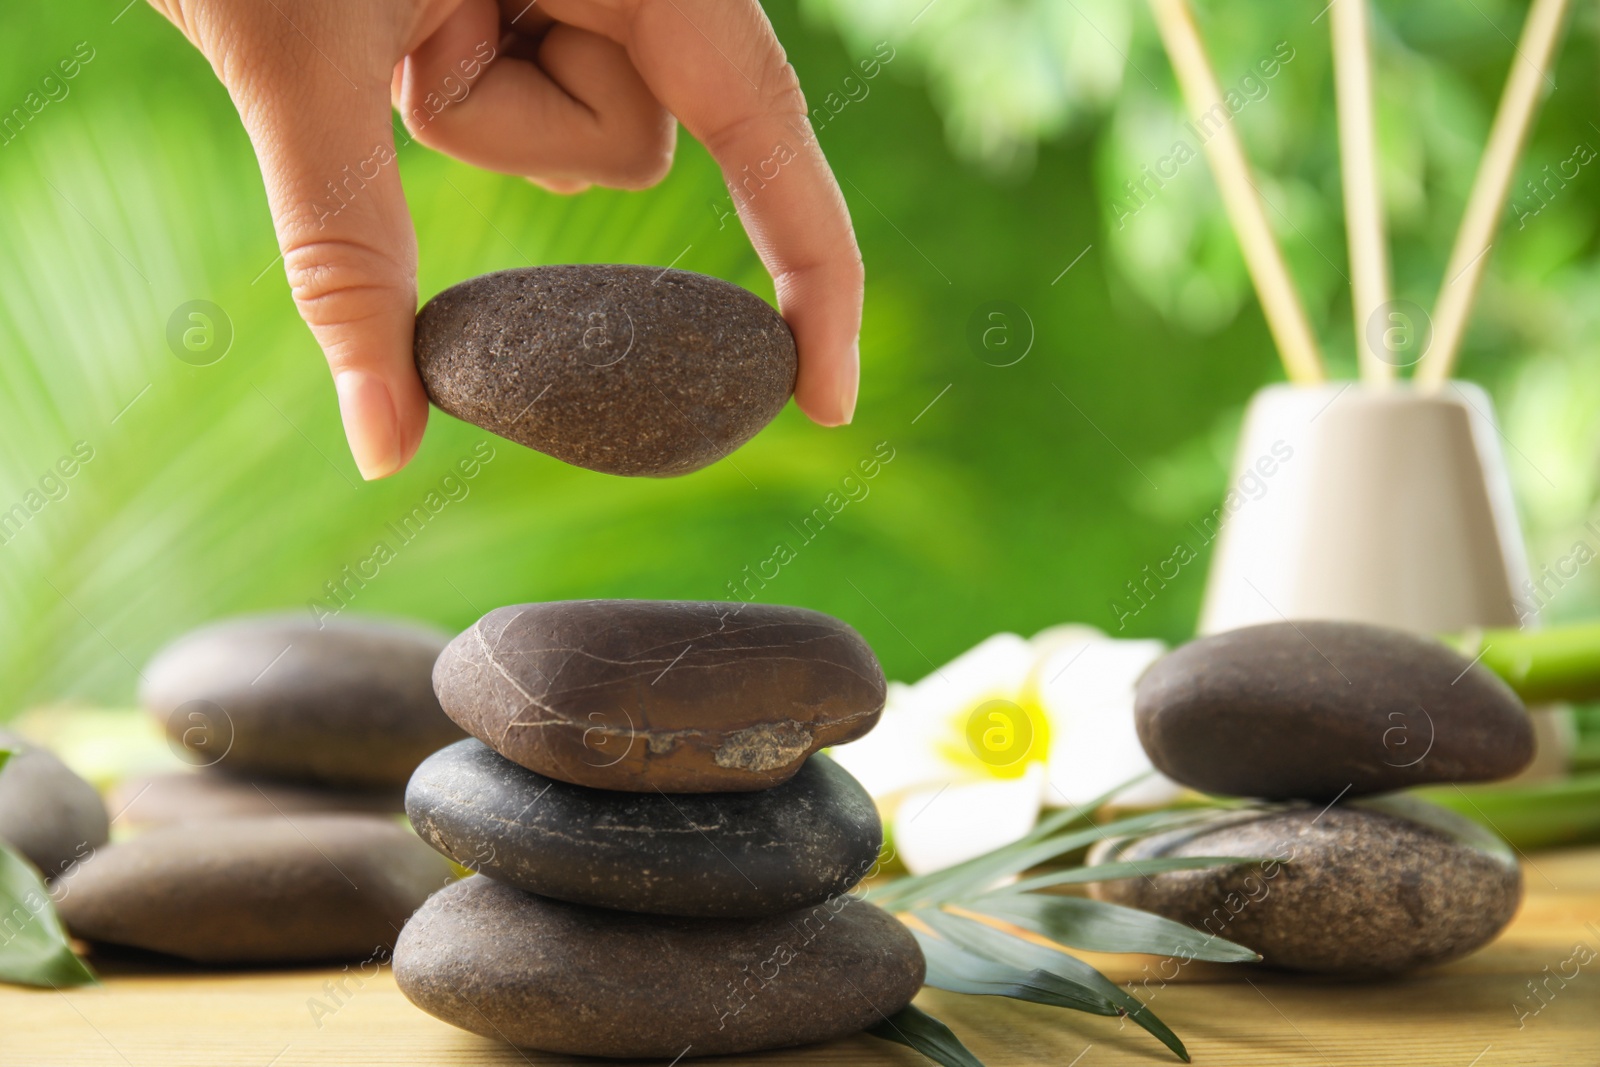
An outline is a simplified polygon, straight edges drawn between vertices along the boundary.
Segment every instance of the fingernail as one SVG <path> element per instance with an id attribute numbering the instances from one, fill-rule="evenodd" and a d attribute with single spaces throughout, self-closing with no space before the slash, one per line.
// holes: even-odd
<path id="1" fill-rule="evenodd" d="M 402 464 L 402 452 L 395 406 L 387 386 L 375 376 L 362 371 L 346 371 L 336 375 L 335 384 L 348 443 L 361 476 L 368 481 L 385 477 L 397 471 Z"/>
<path id="2" fill-rule="evenodd" d="M 858 398 L 859 384 L 859 339 L 853 346 L 850 362 L 840 396 L 841 425 L 847 425 L 852 422 Z"/>

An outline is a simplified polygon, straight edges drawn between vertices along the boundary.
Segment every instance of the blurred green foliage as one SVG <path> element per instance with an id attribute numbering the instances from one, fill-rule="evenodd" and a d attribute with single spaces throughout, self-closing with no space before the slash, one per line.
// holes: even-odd
<path id="1" fill-rule="evenodd" d="M 1120 226 L 1123 184 L 1168 151 L 1182 115 L 1144 7 L 1099 0 L 775 0 L 767 6 L 814 105 L 830 107 L 819 133 L 855 217 L 868 269 L 863 391 L 854 426 L 823 432 L 792 409 L 731 460 L 683 480 L 630 482 L 568 468 L 436 413 L 417 462 L 392 480 L 363 485 L 347 455 L 325 366 L 290 303 L 252 154 L 227 97 L 202 59 L 145 3 L 88 0 L 76 5 L 12 5 L 0 19 L 0 114 L 24 102 L 61 59 L 92 50 L 68 89 L 0 142 L 0 512 L 37 490 L 48 502 L 0 546 L 0 716 L 49 699 L 128 700 L 147 655 L 182 630 L 227 613 L 308 605 L 485 439 L 495 456 L 351 601 L 351 611 L 409 614 L 459 628 L 493 605 L 586 596 L 721 598 L 782 539 L 800 550 L 759 599 L 810 605 L 850 620 L 876 645 L 892 678 L 913 679 L 990 633 L 1078 620 L 1113 628 L 1109 600 L 1221 496 L 1238 411 L 1256 387 L 1281 375 L 1203 162 L 1192 162 Z M 1600 376 L 1595 369 L 1597 168 L 1586 167 L 1522 226 L 1509 210 L 1462 365 L 1500 404 L 1535 570 L 1568 552 L 1594 502 Z M 708 156 L 685 138 L 673 174 L 654 191 L 561 197 L 406 146 L 398 153 L 420 240 L 422 297 L 485 270 L 552 261 L 673 263 L 772 294 Z M 1377 62 L 1397 293 L 1429 307 L 1521 22 L 1519 4 L 1380 3 Z M 1326 29 L 1310 6 L 1214 0 L 1200 14 L 1223 83 L 1236 84 L 1284 41 L 1294 54 L 1235 121 L 1261 172 L 1287 254 L 1336 367 L 1353 366 Z M 1582 6 L 1522 175 L 1525 179 L 1599 141 L 1593 9 Z M 197 298 L 222 307 L 234 333 L 226 358 L 201 368 L 176 359 L 166 339 L 173 310 Z M 1204 570 L 1193 567 L 1137 618 L 1137 633 L 1179 640 L 1192 631 Z M 883 441 L 895 459 L 808 544 L 794 530 Z M 1012 342 L 1034 334 L 1026 359 L 1001 367 L 968 340 L 975 318 L 994 300 L 1013 303 Z M 1593 574 L 1566 582 L 1549 613 L 1574 618 L 1600 604 Z M 865 81 L 857 64 L 884 42 L 895 57 Z"/>

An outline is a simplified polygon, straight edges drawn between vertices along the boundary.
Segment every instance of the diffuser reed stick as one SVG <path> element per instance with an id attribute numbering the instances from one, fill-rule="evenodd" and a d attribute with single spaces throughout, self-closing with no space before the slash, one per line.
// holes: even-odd
<path id="1" fill-rule="evenodd" d="M 1342 177 L 1351 273 L 1352 305 L 1358 365 L 1362 381 L 1377 385 L 1393 381 L 1396 365 L 1382 358 L 1366 338 L 1370 321 L 1389 300 L 1389 271 L 1379 184 L 1373 102 L 1368 0 L 1334 0 L 1330 13 Z"/>
<path id="2" fill-rule="evenodd" d="M 1548 72 L 1568 7 L 1568 0 L 1534 0 L 1512 59 L 1511 68 L 1434 307 L 1432 345 L 1424 355 L 1415 374 L 1419 385 L 1437 389 L 1452 371 L 1519 156 L 1548 78 Z"/>
<path id="3" fill-rule="evenodd" d="M 1187 0 L 1150 0 L 1156 24 L 1172 63 L 1185 101 L 1197 128 L 1215 127 L 1215 131 L 1204 143 L 1204 149 L 1274 339 L 1291 382 L 1314 383 L 1326 380 L 1321 356 L 1305 312 L 1267 220 L 1240 141 L 1232 125 L 1232 117 L 1205 52 Z"/>

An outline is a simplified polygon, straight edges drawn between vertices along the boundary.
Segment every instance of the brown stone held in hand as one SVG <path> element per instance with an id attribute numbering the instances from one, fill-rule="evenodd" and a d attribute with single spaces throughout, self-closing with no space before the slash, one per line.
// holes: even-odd
<path id="1" fill-rule="evenodd" d="M 794 607 L 712 602 L 594 600 L 529 604 L 493 610 L 449 644 L 434 667 L 434 687 L 448 716 L 503 756 L 550 778 L 601 789 L 678 793 L 756 790 L 786 782 L 821 747 L 857 739 L 875 726 L 886 699 L 883 669 L 865 641 L 848 625 L 822 613 Z"/>
<path id="2" fill-rule="evenodd" d="M 741 446 L 777 416 L 794 390 L 798 363 L 793 337 L 781 316 L 761 298 L 730 283 L 686 271 L 627 265 L 566 265 L 507 270 L 473 278 L 443 291 L 426 304 L 417 317 L 413 347 L 418 368 L 431 400 L 447 413 L 575 466 L 615 475 L 674 476 L 702 469 Z"/>
<path id="3" fill-rule="evenodd" d="M 1533 729 L 1521 701 L 1498 676 L 1434 640 L 1398 630 L 1351 622 L 1287 621 L 1229 631 L 1192 641 L 1152 664 L 1137 685 L 1135 715 L 1139 738 L 1155 767 L 1180 783 L 1205 792 L 1272 799 L 1332 800 L 1374 794 L 1427 783 L 1486 781 L 1509 777 L 1525 767 L 1533 757 Z"/>

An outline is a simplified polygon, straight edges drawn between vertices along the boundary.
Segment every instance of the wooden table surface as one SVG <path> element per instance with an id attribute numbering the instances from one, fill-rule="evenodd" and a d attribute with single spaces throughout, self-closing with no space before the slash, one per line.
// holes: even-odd
<path id="1" fill-rule="evenodd" d="M 1600 1065 L 1600 848 L 1536 854 L 1525 864 L 1527 895 L 1518 917 L 1499 941 L 1469 958 L 1428 973 L 1379 982 L 1351 983 L 1274 973 L 1258 967 L 1191 964 L 1163 986 L 1159 960 L 1150 957 L 1089 956 L 1111 978 L 1128 982 L 1186 1042 L 1196 1064 L 1336 1067 L 1404 1064 L 1422 1067 L 1504 1067 L 1508 1065 Z M 0 1064 L 4 1067 L 180 1067 L 300 1067 L 304 1065 L 591 1065 L 603 1062 L 519 1051 L 450 1027 L 409 1006 L 386 969 L 352 990 L 330 1014 L 313 1012 L 315 1000 L 331 1005 L 324 983 L 344 977 L 338 969 L 219 973 L 112 961 L 102 965 L 103 985 L 63 992 L 0 988 Z M 1175 1064 L 1177 1060 L 1141 1030 L 1118 1021 L 990 997 L 964 997 L 926 989 L 917 1003 L 948 1023 L 989 1067 L 1029 1065 Z M 741 1065 L 914 1065 L 928 1062 L 899 1046 L 860 1036 L 822 1046 L 710 1061 L 721 1067 Z"/>

